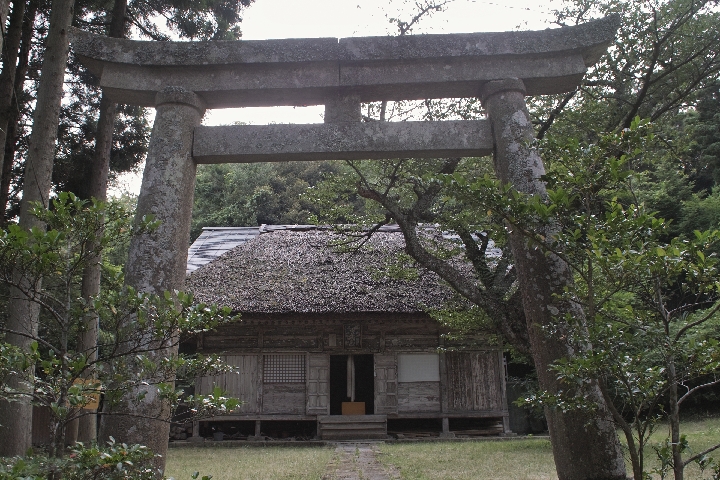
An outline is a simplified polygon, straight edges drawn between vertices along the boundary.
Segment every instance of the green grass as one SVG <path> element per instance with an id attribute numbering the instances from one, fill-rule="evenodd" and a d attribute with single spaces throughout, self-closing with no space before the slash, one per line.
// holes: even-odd
<path id="1" fill-rule="evenodd" d="M 168 452 L 166 476 L 179 480 L 190 480 L 193 473 L 199 471 L 201 475 L 212 475 L 214 480 L 264 480 L 287 479 L 298 480 L 311 479 L 315 480 L 321 478 L 333 454 L 333 448 L 313 447 L 254 447 L 218 448 L 171 448 Z"/>
<path id="2" fill-rule="evenodd" d="M 393 464 L 400 470 L 403 480 L 485 479 L 552 480 L 557 479 L 549 440 L 518 440 L 502 442 L 442 443 L 388 444 L 381 446 L 381 462 L 388 464 Z M 682 428 L 693 451 L 698 452 L 720 442 L 720 418 L 705 418 L 683 422 Z M 709 477 L 709 471 L 704 477 L 695 465 L 691 465 L 686 468 L 685 478 L 689 480 L 698 480 Z M 653 449 L 649 446 L 645 451 L 646 471 L 659 464 Z M 659 444 L 668 433 L 666 428 L 658 428 L 650 441 Z M 713 455 L 720 460 L 720 450 Z M 633 473 L 628 462 L 628 474 Z"/>
<path id="3" fill-rule="evenodd" d="M 682 422 L 681 429 L 681 434 L 686 436 L 692 451 L 696 453 L 700 452 L 713 445 L 720 443 L 720 417 L 710 417 L 698 419 L 689 419 Z M 710 477 L 710 471 L 703 475 L 694 463 L 685 468 L 685 479 L 690 480 L 698 480 Z M 646 471 L 659 465 L 656 454 L 652 448 L 648 447 L 645 452 Z M 665 438 L 669 436 L 669 429 L 659 425 L 655 432 L 651 438 L 651 445 L 660 443 Z M 720 449 L 709 455 L 720 461 Z M 683 455 L 686 459 L 691 456 L 691 452 L 687 452 Z M 624 444 L 624 436 L 620 436 Z"/>
<path id="4" fill-rule="evenodd" d="M 383 464 L 395 466 L 401 473 L 403 480 L 449 480 L 476 479 L 557 480 L 550 442 L 542 439 L 522 439 L 520 440 L 476 442 L 442 442 L 387 444 L 379 444 L 379 459 Z M 333 448 L 311 447 L 252 447 L 218 448 L 175 448 L 169 450 L 166 474 L 178 480 L 189 480 L 196 470 L 203 475 L 212 474 L 215 480 L 263 479 L 321 479 L 333 455 Z M 697 452 L 720 442 L 720 417 L 683 421 L 683 432 L 686 436 L 692 449 Z M 686 468 L 686 480 L 698 480 L 709 477 L 709 473 L 703 476 L 694 465 Z M 645 451 L 647 470 L 658 464 L 651 447 Z M 667 433 L 666 428 L 658 428 L 652 439 L 656 443 L 661 441 Z M 713 456 L 720 459 L 720 449 Z"/>
<path id="5" fill-rule="evenodd" d="M 381 452 L 380 461 L 386 464 L 393 464 L 400 470 L 403 480 L 486 479 L 544 480 L 557 478 L 553 461 L 550 441 L 535 439 L 490 442 L 387 444 L 380 447 Z"/>

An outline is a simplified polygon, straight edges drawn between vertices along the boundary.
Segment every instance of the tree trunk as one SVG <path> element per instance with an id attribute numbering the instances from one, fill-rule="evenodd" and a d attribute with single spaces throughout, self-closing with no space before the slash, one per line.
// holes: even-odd
<path id="1" fill-rule="evenodd" d="M 5 160 L 2 165 L 0 185 L 0 212 L 6 212 L 9 195 L 14 157 L 17 140 L 17 123 L 20 111 L 18 104 L 19 98 L 17 93 L 22 91 L 29 64 L 34 23 L 38 7 L 38 0 L 30 0 L 25 12 L 24 20 L 22 25 L 21 40 L 11 99 L 7 127 L 5 143 L 0 143 L 0 147 L 3 151 L 2 156 Z M 6 223 L 4 216 L 2 222 Z"/>
<path id="2" fill-rule="evenodd" d="M 13 90 L 15 85 L 15 78 L 17 70 L 17 63 L 22 35 L 24 15 L 25 11 L 25 1 L 15 0 L 4 44 L 3 55 L 3 69 L 0 75 L 0 147 L 0 171 L 3 171 L 3 163 L 5 151 L 4 147 L 6 143 L 8 127 L 13 105 L 12 102 L 14 98 Z"/>
<path id="3" fill-rule="evenodd" d="M 682 451 L 680 431 L 680 420 L 678 394 L 678 381 L 676 371 L 676 364 L 672 354 L 668 354 L 670 355 L 666 360 L 668 384 L 669 386 L 668 392 L 669 398 L 669 415 L 671 435 L 671 447 L 673 464 L 674 480 L 683 480 L 684 476 L 684 465 L 682 457 Z"/>
<path id="4" fill-rule="evenodd" d="M 572 349 L 557 330 L 566 314 L 582 319 L 583 312 L 576 303 L 559 301 L 556 296 L 562 294 L 565 286 L 572 282 L 572 274 L 566 263 L 555 255 L 546 255 L 544 250 L 533 247 L 523 235 L 516 231 L 510 234 L 510 244 L 515 262 L 530 337 L 531 349 L 541 388 L 555 394 L 561 387 L 556 376 L 549 368 L 556 360 L 573 355 Z M 590 414 L 580 411 L 563 412 L 546 408 L 546 413 L 557 472 L 559 480 L 626 479 L 625 464 L 620 445 L 610 413 L 597 385 L 589 393 L 598 410 Z M 524 99 L 525 89 L 522 81 L 514 79 L 490 82 L 482 88 L 483 103 L 492 126 L 495 145 L 495 170 L 500 180 L 527 194 L 546 196 L 545 185 L 539 178 L 545 173 L 542 160 L 533 146 L 534 132 Z M 553 234 L 553 227 L 549 226 L 545 236 Z M 553 327 L 551 333 L 546 327 Z"/>
<path id="5" fill-rule="evenodd" d="M 4 51 L 4 42 L 6 33 L 5 28 L 9 10 L 9 6 L 10 2 L 9 0 L 0 0 L 0 51 Z"/>
<path id="6" fill-rule="evenodd" d="M 50 16 L 50 25 L 45 44 L 45 49 L 38 90 L 29 149 L 25 167 L 25 177 L 19 224 L 24 229 L 28 230 L 34 227 L 44 228 L 42 224 L 30 214 L 31 202 L 39 202 L 47 207 L 51 188 L 51 180 L 65 69 L 68 56 L 68 45 L 67 30 L 71 23 L 73 14 L 74 0 L 54 0 Z M 23 455 L 31 445 L 32 421 L 32 407 L 28 396 L 16 403 L 0 402 L 0 438 L 14 440 L 1 443 L 0 456 Z M 13 332 L 6 337 L 7 342 L 28 350 L 33 337 L 37 336 L 39 310 L 37 305 L 23 297 L 17 289 L 11 289 L 8 311 L 7 328 Z M 23 378 L 15 378 L 8 384 L 28 395 L 32 395 L 34 370 L 32 367 Z"/>
<path id="7" fill-rule="evenodd" d="M 101 97 L 99 117 L 97 126 L 95 150 L 90 170 L 89 187 L 89 196 L 105 202 L 107 198 L 107 188 L 116 106 L 103 92 Z M 100 292 L 101 268 L 102 257 L 98 254 L 87 266 L 83 271 L 82 288 L 82 295 L 84 299 L 89 300 Z M 90 360 L 94 362 L 97 358 L 97 339 L 99 328 L 97 315 L 88 315 L 85 320 L 83 330 L 77 350 L 87 352 Z M 115 0 L 109 32 L 109 36 L 119 38 L 124 36 L 127 0 Z M 93 413 L 79 417 L 78 440 L 84 442 L 95 440 L 97 436 L 97 416 Z"/>

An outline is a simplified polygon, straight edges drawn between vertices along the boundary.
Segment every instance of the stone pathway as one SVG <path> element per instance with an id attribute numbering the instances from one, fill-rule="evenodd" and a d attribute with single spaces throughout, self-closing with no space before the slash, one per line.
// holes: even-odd
<path id="1" fill-rule="evenodd" d="M 375 443 L 339 443 L 335 451 L 334 460 L 328 466 L 325 474 L 321 480 L 390 480 L 399 479 L 400 475 L 397 469 L 391 467 L 387 469 L 377 460 L 378 449 Z"/>

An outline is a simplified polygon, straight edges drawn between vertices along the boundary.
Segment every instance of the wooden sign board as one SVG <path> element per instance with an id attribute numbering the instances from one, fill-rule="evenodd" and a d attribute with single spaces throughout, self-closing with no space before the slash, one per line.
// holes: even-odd
<path id="1" fill-rule="evenodd" d="M 86 403 L 82 407 L 82 409 L 87 410 L 95 410 L 99 408 L 100 396 L 100 390 L 88 389 L 83 392 L 84 397 Z M 97 384 L 99 380 L 93 379 L 77 379 L 72 383 L 77 384 L 86 384 L 90 385 Z"/>

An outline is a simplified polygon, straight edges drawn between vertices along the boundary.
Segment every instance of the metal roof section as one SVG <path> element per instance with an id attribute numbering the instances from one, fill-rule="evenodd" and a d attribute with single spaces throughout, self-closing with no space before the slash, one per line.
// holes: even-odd
<path id="1" fill-rule="evenodd" d="M 261 227 L 204 227 L 202 233 L 193 243 L 189 248 L 186 274 L 190 274 L 200 267 L 209 263 L 226 252 L 248 241 L 253 239 L 259 235 Z"/>

